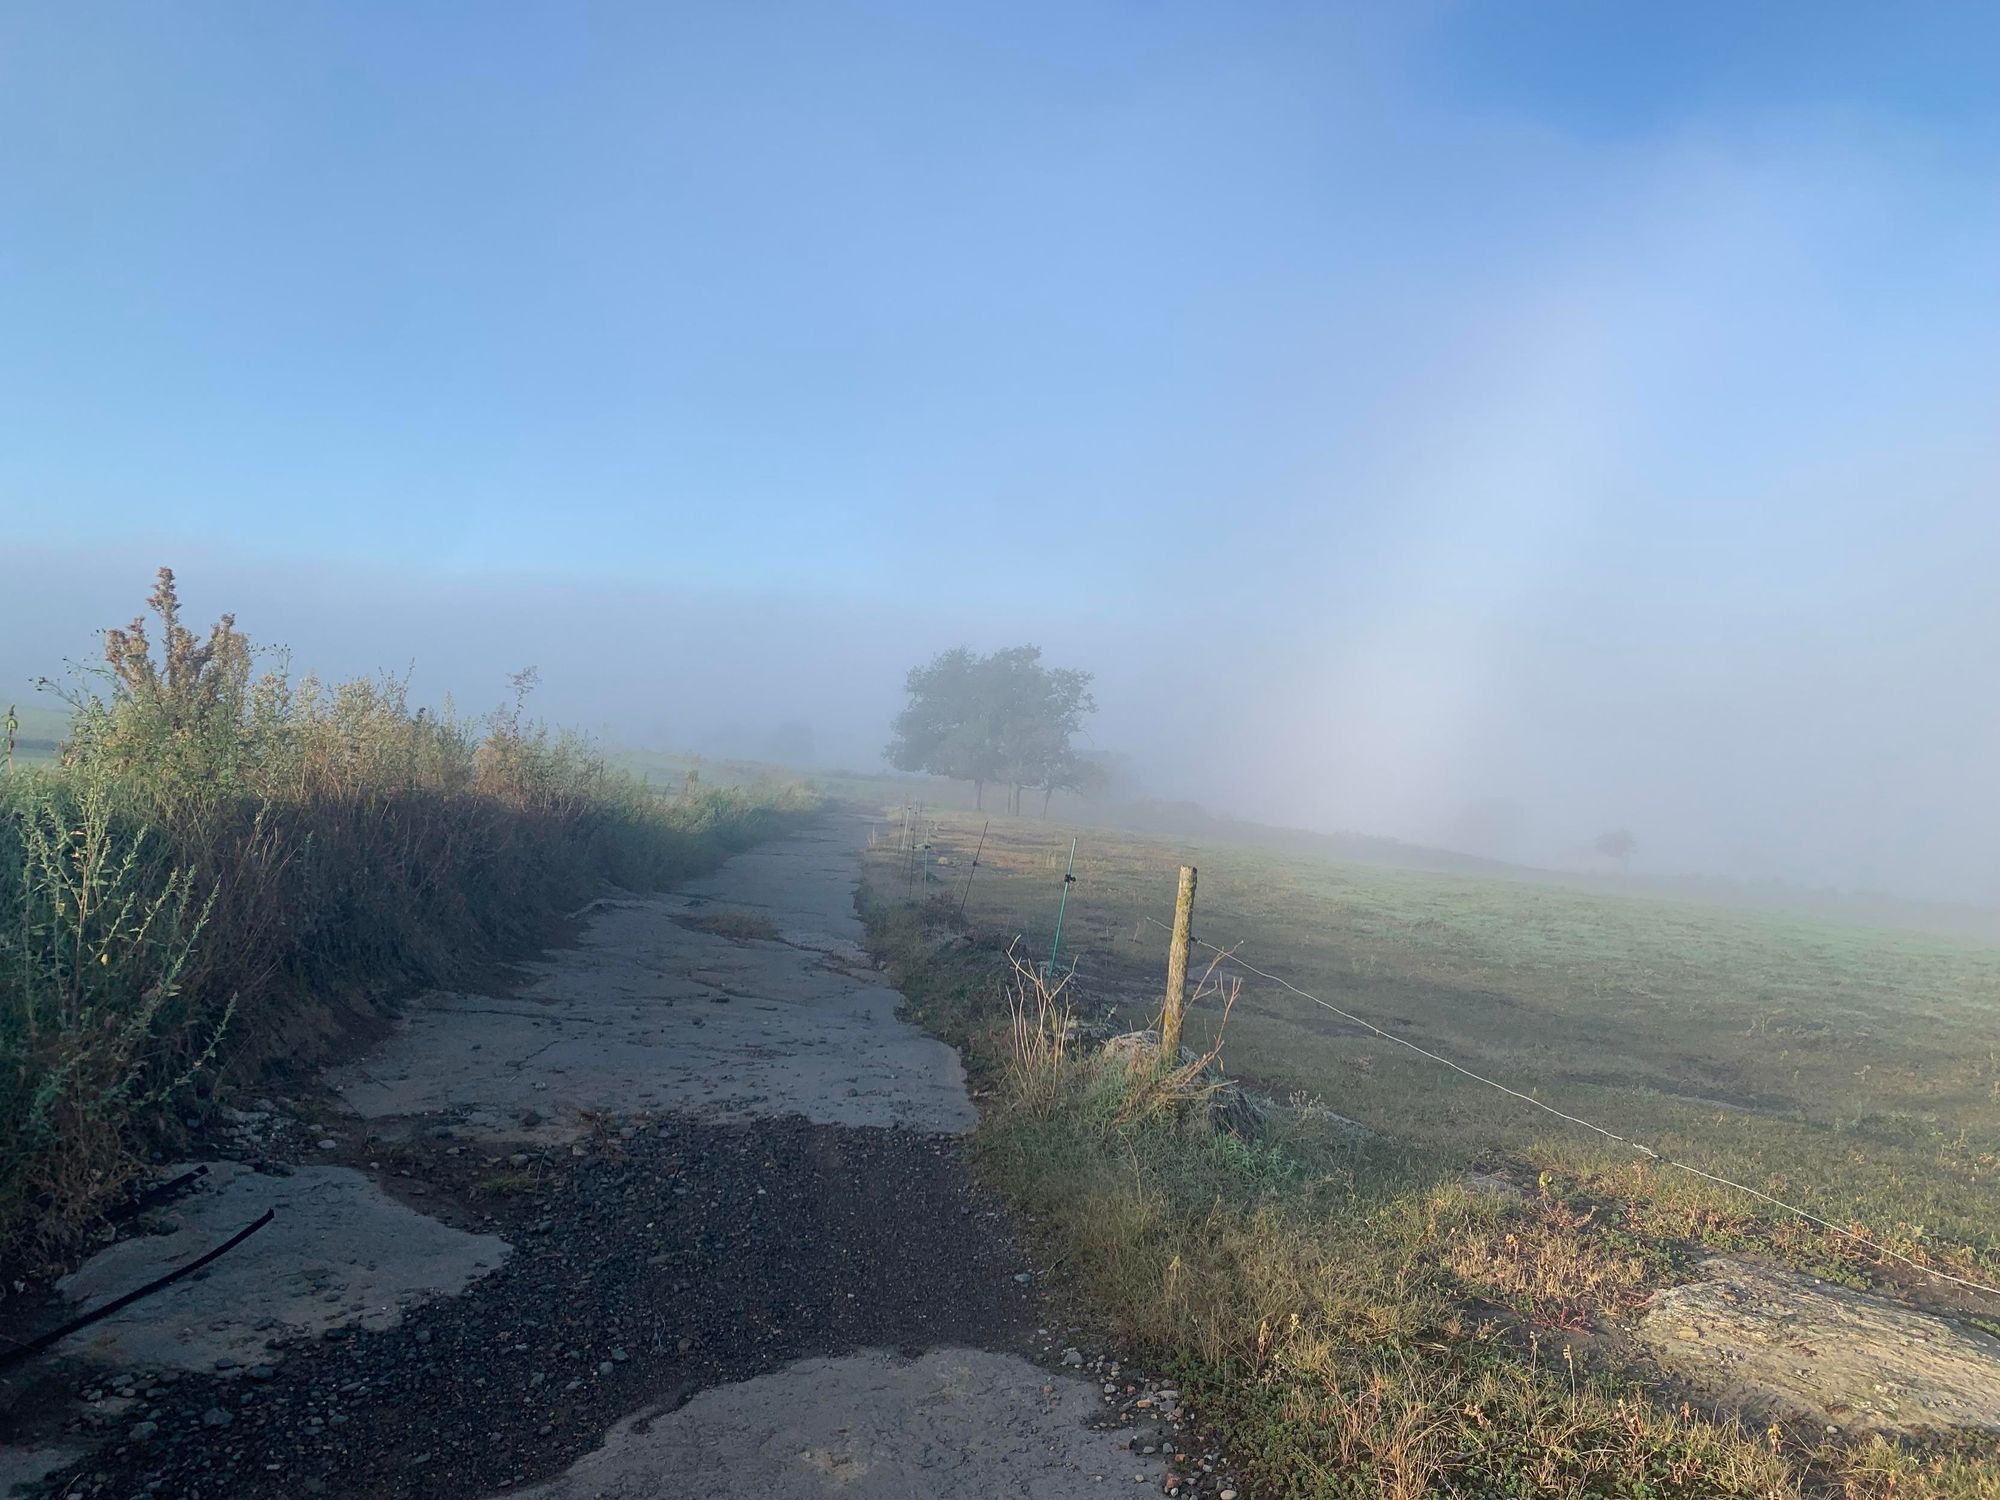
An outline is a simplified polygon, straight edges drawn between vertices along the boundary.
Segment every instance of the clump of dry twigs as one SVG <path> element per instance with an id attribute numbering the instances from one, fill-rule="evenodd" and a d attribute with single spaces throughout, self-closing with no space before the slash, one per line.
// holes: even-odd
<path id="1" fill-rule="evenodd" d="M 1228 1021 L 1241 992 L 1241 979 L 1220 970 L 1234 950 L 1216 950 L 1184 1004 L 1188 1012 L 1207 1002 L 1219 1002 L 1220 1010 L 1207 1049 L 1198 1053 L 1187 1047 L 1180 1048 L 1178 1058 L 1159 1057 L 1151 1071 L 1133 1067 L 1130 1087 L 1117 1119 L 1126 1122 L 1157 1114 L 1207 1107 L 1217 1094 L 1232 1087 L 1219 1068 Z"/>

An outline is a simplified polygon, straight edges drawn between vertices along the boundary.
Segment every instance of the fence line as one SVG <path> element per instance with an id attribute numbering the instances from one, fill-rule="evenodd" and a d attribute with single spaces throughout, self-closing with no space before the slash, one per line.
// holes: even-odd
<path id="1" fill-rule="evenodd" d="M 1593 1132 L 1661 1164 L 1745 1194 L 1830 1231 L 1882 1257 L 1890 1258 L 1926 1275 L 1987 1296 L 2000 1297 L 2000 1288 L 1942 1271 L 1757 1188 L 1683 1162 L 1630 1137 L 1589 1120 L 1565 1112 L 1425 1048 L 1242 959 L 1235 948 L 1225 949 L 1197 937 L 1194 943 L 1384 1039 L 1564 1121 Z M 1143 920 L 1171 933 L 1170 925 L 1148 915 Z"/>

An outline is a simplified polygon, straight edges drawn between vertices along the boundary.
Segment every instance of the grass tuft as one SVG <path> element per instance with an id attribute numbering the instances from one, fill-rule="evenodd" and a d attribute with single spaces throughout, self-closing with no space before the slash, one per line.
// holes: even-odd
<path id="1" fill-rule="evenodd" d="M 696 913 L 680 919 L 683 925 L 698 931 L 740 942 L 780 940 L 781 935 L 775 924 L 763 915 L 738 909 L 722 909 Z"/>

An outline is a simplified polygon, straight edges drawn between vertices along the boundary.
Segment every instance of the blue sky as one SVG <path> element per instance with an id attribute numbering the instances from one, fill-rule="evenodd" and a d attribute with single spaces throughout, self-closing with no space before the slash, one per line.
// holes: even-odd
<path id="1" fill-rule="evenodd" d="M 1496 5 L 4 5 L 0 14 L 0 534 L 16 554 L 0 667 L 17 675 L 88 647 L 62 633 L 128 613 L 152 557 L 198 564 L 220 606 L 268 596 L 266 633 L 360 671 L 401 647 L 451 677 L 499 672 L 446 623 L 542 598 L 541 634 L 510 618 L 503 649 L 541 657 L 557 709 L 625 723 L 584 689 L 672 696 L 688 730 L 744 714 L 727 685 L 803 697 L 847 756 L 872 746 L 903 655 L 1028 637 L 1099 670 L 1109 741 L 1176 739 L 1186 752 L 1152 768 L 1161 788 L 1307 821 L 1445 839 L 1467 805 L 1520 803 L 1544 854 L 1605 820 L 1634 822 L 1661 863 L 1958 890 L 1976 882 L 2000 729 L 1966 687 L 1993 660 L 2000 390 L 2000 10 L 1962 5 Z M 1239 701 L 1223 727 L 1185 705 L 1162 615 L 1197 617 L 1192 668 Z M 625 663 L 612 645 L 656 609 L 677 619 L 677 649 Z M 337 624 L 341 593 L 384 621 L 377 636 Z M 700 651 L 728 665 L 720 684 L 663 663 Z M 815 689 L 833 671 L 853 690 L 852 721 Z M 756 629 L 782 617 L 810 644 Z"/>

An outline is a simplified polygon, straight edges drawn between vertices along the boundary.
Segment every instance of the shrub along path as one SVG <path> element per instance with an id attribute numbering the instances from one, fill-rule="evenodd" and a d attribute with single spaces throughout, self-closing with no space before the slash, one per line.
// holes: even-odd
<path id="1" fill-rule="evenodd" d="M 895 1017 L 897 998 L 861 953 L 853 903 L 859 823 L 832 814 L 668 897 L 618 900 L 594 912 L 582 943 L 533 967 L 527 983 L 505 995 L 435 997 L 316 1101 L 280 1101 L 239 1115 L 231 1153 L 257 1170 L 215 1171 L 199 1197 L 157 1210 L 119 1247 L 122 1271 L 184 1260 L 227 1231 L 207 1205 L 251 1178 L 282 1199 L 304 1179 L 343 1173 L 314 1246 L 258 1235 L 213 1269 L 73 1339 L 30 1370 L 0 1426 L 20 1476 L 64 1458 L 49 1478 L 64 1494 L 479 1496 L 533 1483 L 543 1495 L 1102 1494 L 1105 1482 L 1166 1484 L 1171 1441 L 1150 1427 L 1174 1401 L 1123 1370 L 1077 1371 L 1000 1212 L 971 1185 L 958 1134 L 974 1120 L 955 1054 Z M 441 1233 L 496 1236 L 510 1248 L 454 1295 L 418 1278 L 396 1283 L 392 1255 L 364 1232 L 384 1207 L 420 1214 Z"/>

